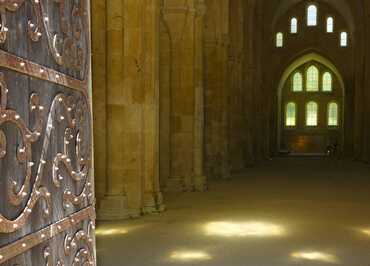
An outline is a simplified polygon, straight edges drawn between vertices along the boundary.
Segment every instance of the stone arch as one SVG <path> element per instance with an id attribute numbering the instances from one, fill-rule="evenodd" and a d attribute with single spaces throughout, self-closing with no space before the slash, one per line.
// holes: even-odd
<path id="1" fill-rule="evenodd" d="M 343 77 L 337 67 L 330 60 L 323 56 L 315 52 L 311 52 L 299 57 L 292 61 L 288 67 L 287 66 L 281 76 L 278 86 L 277 90 L 278 104 L 278 117 L 277 122 L 278 150 L 280 150 L 281 140 L 281 130 L 280 126 L 282 121 L 282 107 L 281 103 L 282 99 L 282 92 L 285 84 L 289 77 L 296 69 L 305 64 L 313 61 L 321 64 L 325 66 L 333 72 L 337 78 L 340 84 L 342 90 L 343 102 L 345 102 L 345 83 Z M 342 115 L 343 119 L 343 124 L 345 123 L 344 108 L 341 108 Z M 344 136 L 344 126 L 342 126 L 343 133 L 342 136 Z"/>
<path id="2" fill-rule="evenodd" d="M 338 79 L 341 84 L 342 88 L 345 88 L 345 84 L 344 80 L 337 67 L 330 60 L 323 56 L 315 52 L 311 52 L 311 53 L 306 54 L 297 58 L 286 68 L 281 76 L 281 77 L 278 88 L 278 93 L 280 94 L 283 86 L 286 81 L 291 73 L 300 66 L 311 61 L 316 61 L 324 65 L 330 69 L 338 78 Z"/>

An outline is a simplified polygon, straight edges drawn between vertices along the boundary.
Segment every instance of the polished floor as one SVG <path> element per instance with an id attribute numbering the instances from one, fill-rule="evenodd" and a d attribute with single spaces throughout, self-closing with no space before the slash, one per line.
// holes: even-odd
<path id="1" fill-rule="evenodd" d="M 136 220 L 100 224 L 98 228 L 97 251 L 98 266 L 175 266 L 179 265 L 230 266 L 284 266 L 329 265 L 366 266 L 370 265 L 370 166 L 356 162 L 332 160 L 323 158 L 278 158 L 263 164 L 231 179 L 211 183 L 209 193 L 187 193 L 166 195 L 168 210 L 162 214 L 152 215 Z"/>

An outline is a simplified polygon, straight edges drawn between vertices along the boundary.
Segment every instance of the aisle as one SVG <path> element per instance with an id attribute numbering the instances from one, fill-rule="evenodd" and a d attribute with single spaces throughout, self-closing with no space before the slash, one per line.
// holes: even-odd
<path id="1" fill-rule="evenodd" d="M 119 223 L 106 223 L 98 226 L 98 266 L 177 266 L 181 265 L 230 266 L 249 266 L 334 265 L 356 266 L 369 265 L 370 259 L 370 167 L 359 163 L 310 158 L 280 158 L 263 164 L 231 179 L 211 183 L 209 193 L 187 193 L 166 195 L 168 210 L 164 213 Z"/>

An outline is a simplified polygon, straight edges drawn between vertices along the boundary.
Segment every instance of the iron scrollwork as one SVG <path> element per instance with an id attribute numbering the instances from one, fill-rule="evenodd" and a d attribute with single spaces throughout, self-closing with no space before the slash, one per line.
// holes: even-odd
<path id="1" fill-rule="evenodd" d="M 6 41 L 9 30 L 7 26 L 6 11 L 15 12 L 25 4 L 25 0 L 0 0 L 0 15 L 1 19 L 0 34 L 0 43 L 5 43 Z M 32 19 L 28 20 L 27 28 L 28 34 L 31 40 L 35 42 L 39 41 L 39 40 L 42 35 L 41 31 L 42 25 L 41 15 L 39 6 L 40 4 L 40 0 L 32 0 L 34 13 L 36 18 L 36 23 Z"/>
<path id="2" fill-rule="evenodd" d="M 94 222 L 90 221 L 87 230 L 81 229 L 77 230 L 73 235 L 66 234 L 64 239 L 64 254 L 66 258 L 70 258 L 72 255 L 72 266 L 77 266 L 94 265 L 95 261 L 94 256 L 93 236 L 93 232 L 95 228 Z M 45 262 L 45 266 L 66 266 L 65 261 L 60 258 L 54 261 L 51 248 L 48 245 L 44 250 L 43 255 Z"/>
<path id="3" fill-rule="evenodd" d="M 86 5 L 84 0 L 73 0 L 69 1 L 63 0 L 27 0 L 31 3 L 33 11 L 33 18 L 29 19 L 27 25 L 27 32 L 30 39 L 34 42 L 38 42 L 43 35 L 46 35 L 49 49 L 56 63 L 65 67 L 79 71 L 82 75 L 86 69 L 88 40 L 87 31 L 85 33 L 87 17 Z M 7 12 L 15 12 L 25 5 L 26 0 L 0 0 L 0 16 L 1 20 L 0 31 L 0 43 L 5 43 L 10 30 L 7 25 Z M 59 20 L 49 19 L 49 12 L 53 7 L 58 9 Z"/>
<path id="4" fill-rule="evenodd" d="M 0 235 L 18 240 L 7 244 L 6 238 L 0 249 L 0 264 L 7 262 L 11 265 L 16 266 L 18 256 L 29 251 L 39 251 L 38 246 L 44 247 L 41 258 L 48 266 L 81 265 L 95 265 L 93 232 L 95 216 L 93 182 L 91 171 L 92 164 L 91 135 L 91 118 L 88 93 L 89 55 L 90 51 L 89 36 L 88 0 L 0 0 L 0 45 L 5 44 L 0 52 L 0 163 L 5 164 L 3 175 L 5 193 L 0 194 L 1 205 L 0 214 Z M 17 75 L 53 84 L 50 88 L 59 92 L 47 94 L 52 97 L 44 103 L 45 96 L 40 92 L 27 94 L 27 110 L 20 111 L 16 102 L 8 101 L 8 95 L 13 95 L 13 91 L 9 91 L 18 79 Z M 30 40 L 30 47 L 45 49 L 52 60 L 36 62 L 21 51 L 17 54 L 12 53 L 13 34 L 24 34 L 25 38 Z M 64 241 L 62 258 L 56 258 L 51 243 L 59 240 L 64 236 Z M 34 216 L 38 218 L 38 231 L 29 233 Z M 18 15 L 23 18 L 19 19 L 12 19 Z M 66 233 L 80 228 L 72 234 Z M 27 14 L 25 19 L 22 14 Z"/>
<path id="5" fill-rule="evenodd" d="M 45 217 L 49 217 L 52 211 L 51 206 L 51 195 L 48 188 L 42 185 L 42 180 L 47 162 L 47 154 L 50 144 L 51 133 L 58 124 L 66 122 L 67 124 L 63 141 L 63 148 L 62 152 L 56 154 L 52 163 L 53 175 L 53 183 L 56 188 L 60 188 L 62 179 L 59 173 L 61 167 L 64 167 L 66 174 L 76 182 L 83 182 L 83 188 L 81 193 L 74 194 L 70 189 L 65 189 L 63 196 L 64 207 L 68 207 L 69 203 L 76 205 L 80 205 L 84 202 L 87 204 L 93 201 L 93 192 L 89 174 L 91 166 L 91 152 L 90 143 L 83 145 L 84 141 L 90 141 L 84 139 L 83 128 L 89 121 L 88 106 L 86 102 L 82 101 L 74 103 L 72 98 L 68 99 L 64 94 L 58 94 L 52 102 L 46 123 L 46 129 L 43 135 L 42 130 L 44 108 L 41 104 L 37 94 L 32 94 L 30 100 L 30 109 L 35 112 L 36 122 L 33 130 L 29 129 L 19 114 L 13 110 L 7 109 L 7 95 L 8 89 L 3 74 L 0 73 L 1 104 L 0 107 L 0 126 L 4 123 L 13 123 L 18 129 L 21 134 L 22 143 L 17 150 L 17 160 L 26 165 L 26 172 L 23 184 L 19 185 L 16 181 L 12 181 L 9 185 L 9 202 L 15 206 L 19 206 L 28 197 L 27 203 L 20 215 L 16 218 L 11 220 L 0 214 L 0 233 L 11 233 L 21 229 L 27 222 L 35 206 L 40 199 L 44 199 L 44 203 L 43 213 Z M 38 140 L 42 134 L 44 138 L 41 155 L 39 159 L 37 173 L 31 189 L 31 182 L 32 168 L 36 166 L 36 163 L 32 161 L 32 143 Z M 6 136 L 5 132 L 0 130 L 0 160 L 5 158 L 7 151 Z M 70 155 L 70 144 L 72 139 L 76 139 L 74 148 L 75 160 L 73 163 Z"/>

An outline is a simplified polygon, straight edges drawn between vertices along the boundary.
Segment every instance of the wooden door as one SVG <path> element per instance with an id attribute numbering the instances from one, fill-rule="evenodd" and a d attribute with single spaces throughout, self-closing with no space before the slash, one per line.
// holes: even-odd
<path id="1" fill-rule="evenodd" d="M 15 266 L 30 265 L 34 266 L 49 265 L 95 265 L 94 223 L 95 223 L 92 159 L 92 133 L 89 91 L 90 79 L 90 49 L 89 0 L 0 0 L 0 15 L 1 19 L 0 32 L 0 265 Z"/>

